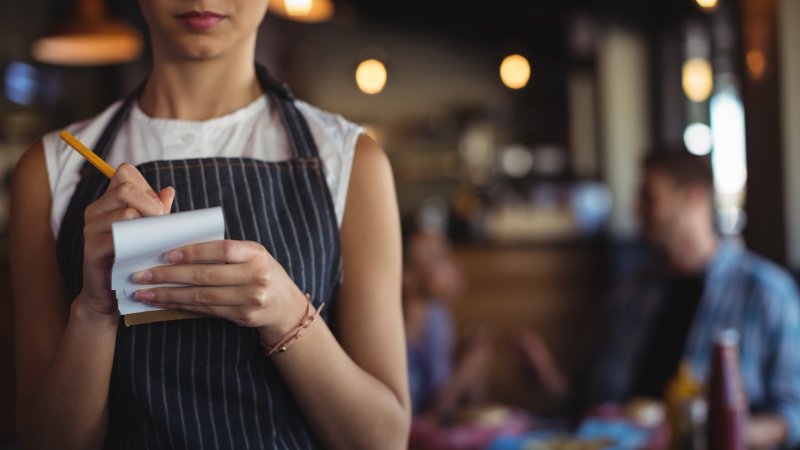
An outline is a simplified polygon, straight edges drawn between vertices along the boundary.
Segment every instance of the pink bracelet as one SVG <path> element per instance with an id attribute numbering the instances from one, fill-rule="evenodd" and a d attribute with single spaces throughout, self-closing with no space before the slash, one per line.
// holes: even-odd
<path id="1" fill-rule="evenodd" d="M 274 346 L 270 347 L 265 344 L 263 340 L 261 342 L 267 351 L 267 355 L 270 356 L 277 352 L 282 353 L 286 351 L 289 344 L 295 340 L 299 339 L 302 333 L 315 319 L 320 313 L 324 306 L 324 302 L 315 311 L 311 300 L 310 293 L 305 294 L 308 303 L 308 307 L 306 315 L 300 324 L 285 334 L 283 338 Z"/>

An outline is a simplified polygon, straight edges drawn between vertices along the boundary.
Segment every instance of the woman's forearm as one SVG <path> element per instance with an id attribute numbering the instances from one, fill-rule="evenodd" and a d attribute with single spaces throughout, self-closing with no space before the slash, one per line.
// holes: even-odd
<path id="1" fill-rule="evenodd" d="M 82 306 L 80 296 L 72 305 L 70 317 L 57 351 L 42 381 L 30 398 L 19 399 L 17 427 L 19 441 L 25 449 L 55 448 L 68 449 L 90 449 L 102 447 L 106 432 L 109 385 L 115 345 L 118 316 L 111 316 L 94 314 Z"/>
<path id="2" fill-rule="evenodd" d="M 277 353 L 272 356 L 309 423 L 327 447 L 335 449 L 406 449 L 410 423 L 410 414 L 390 388 L 356 364 L 342 348 L 324 322 L 320 321 L 312 324 L 299 339 L 290 346 L 285 353 Z"/>

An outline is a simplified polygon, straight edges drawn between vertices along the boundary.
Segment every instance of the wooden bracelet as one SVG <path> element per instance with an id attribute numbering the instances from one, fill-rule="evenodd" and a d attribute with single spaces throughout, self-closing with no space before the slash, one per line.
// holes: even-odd
<path id="1" fill-rule="evenodd" d="M 308 307 L 306 315 L 300 323 L 294 328 L 285 334 L 283 338 L 278 343 L 273 346 L 269 346 L 261 340 L 262 345 L 267 351 L 267 355 L 271 356 L 275 353 L 282 353 L 286 351 L 289 344 L 295 340 L 299 339 L 303 331 L 311 325 L 315 319 L 321 312 L 324 306 L 324 302 L 315 311 L 311 299 L 310 294 L 306 292 L 305 296 L 308 303 Z"/>

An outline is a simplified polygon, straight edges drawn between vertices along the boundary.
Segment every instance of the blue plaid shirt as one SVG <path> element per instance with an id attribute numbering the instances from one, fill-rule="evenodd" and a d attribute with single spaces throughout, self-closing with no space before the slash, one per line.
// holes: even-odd
<path id="1" fill-rule="evenodd" d="M 686 339 L 683 356 L 700 380 L 708 379 L 714 334 L 724 328 L 737 329 L 740 335 L 740 354 L 741 374 L 752 414 L 777 413 L 785 419 L 789 434 L 786 444 L 793 447 L 800 444 L 800 297 L 794 281 L 786 271 L 748 251 L 736 243 L 723 240 L 706 273 L 705 288 Z M 616 291 L 609 306 L 608 329 L 597 358 L 590 386 L 590 397 L 593 402 L 624 401 L 630 397 L 649 332 L 655 325 L 666 282 L 664 269 L 651 265 L 640 270 Z"/>

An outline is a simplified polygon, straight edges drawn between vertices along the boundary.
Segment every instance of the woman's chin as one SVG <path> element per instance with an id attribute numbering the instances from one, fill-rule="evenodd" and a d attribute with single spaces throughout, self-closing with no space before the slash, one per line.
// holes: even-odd
<path id="1" fill-rule="evenodd" d="M 209 59 L 213 59 L 225 53 L 226 49 L 219 41 L 213 42 L 202 42 L 206 39 L 193 39 L 189 42 L 178 42 L 173 48 L 176 55 L 183 59 L 193 61 L 200 61 Z"/>
<path id="2" fill-rule="evenodd" d="M 222 49 L 215 48 L 211 46 L 192 46 L 192 47 L 184 49 L 183 55 L 186 59 L 195 61 L 199 61 L 213 59 L 217 57 L 223 53 Z"/>

